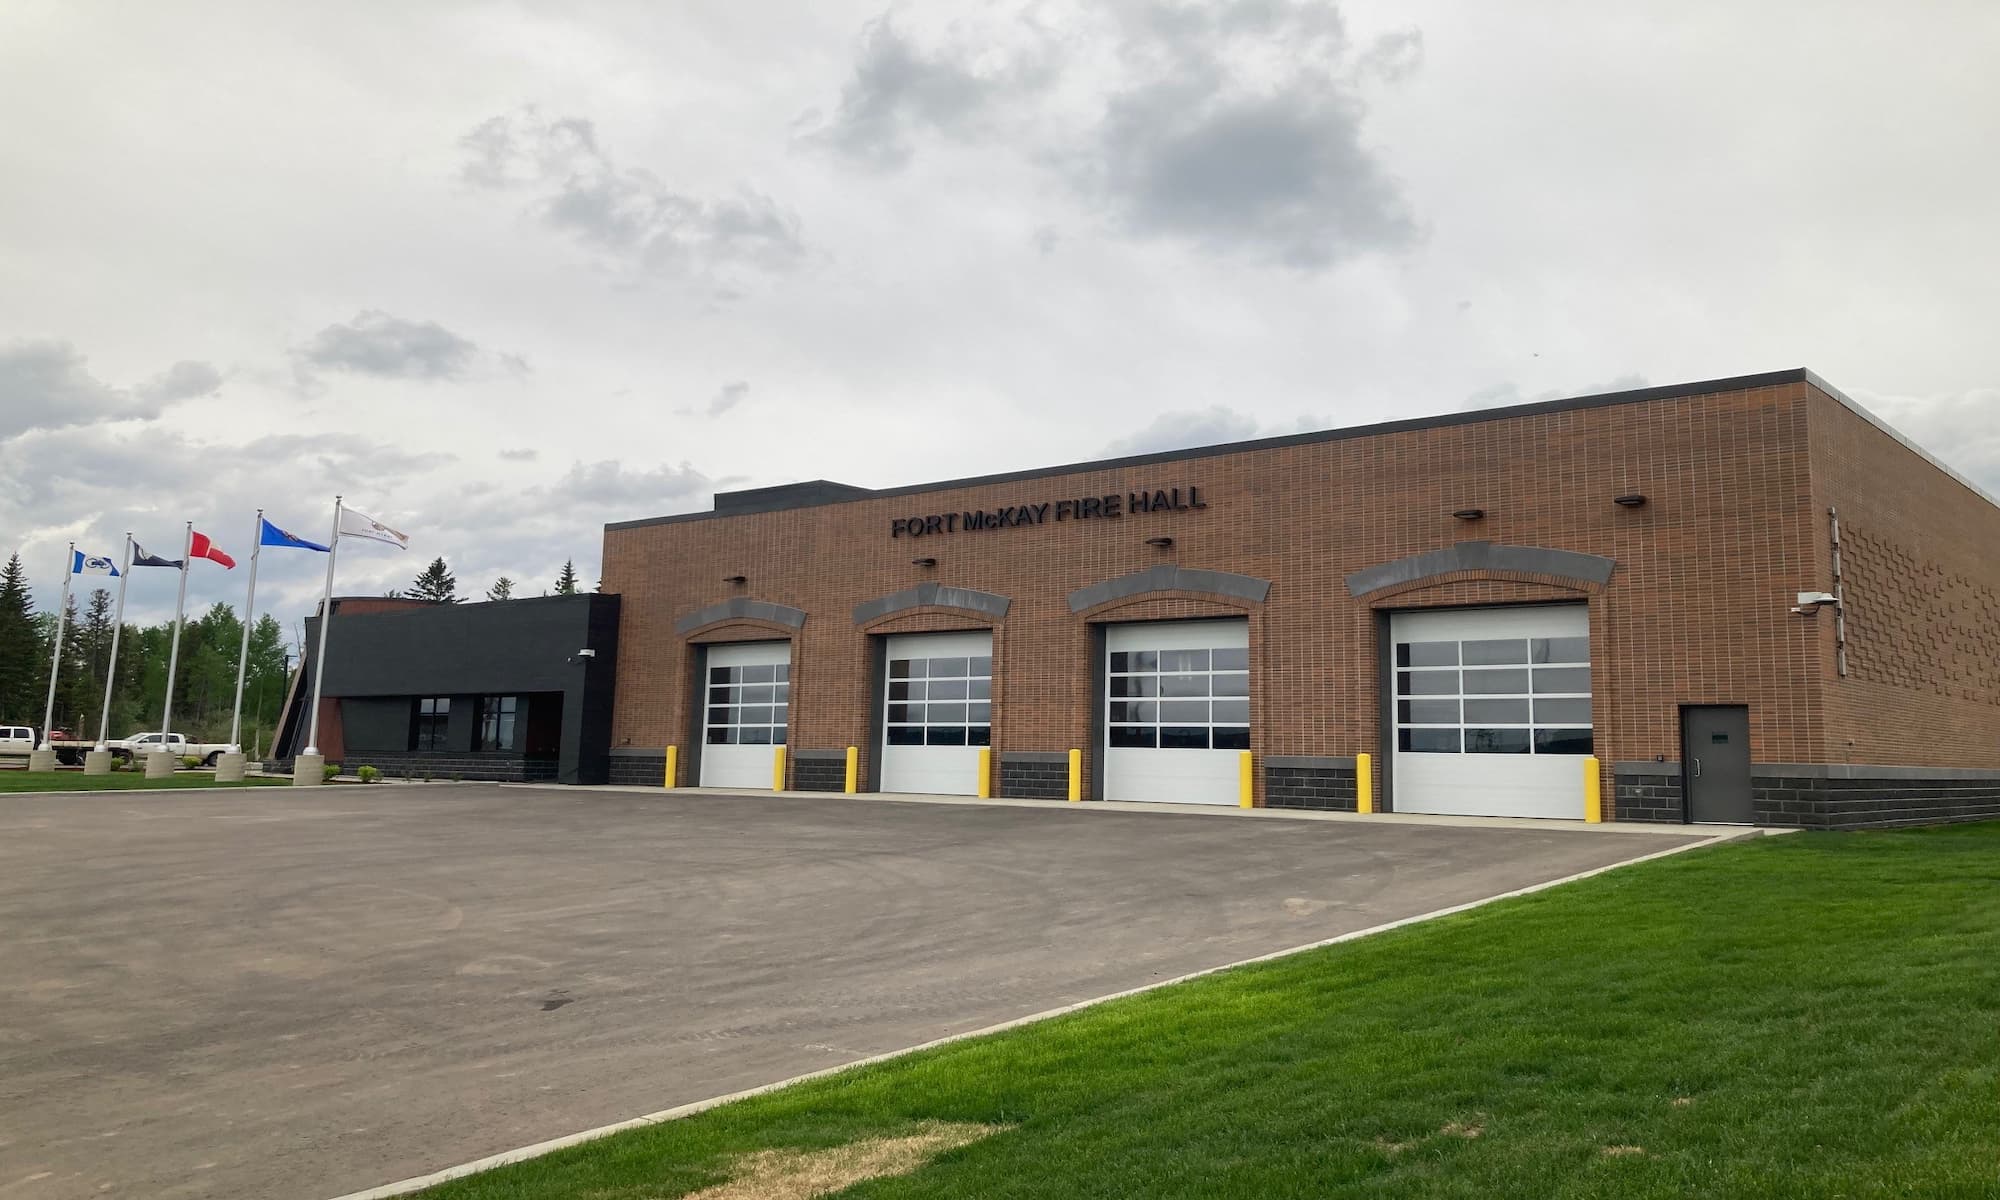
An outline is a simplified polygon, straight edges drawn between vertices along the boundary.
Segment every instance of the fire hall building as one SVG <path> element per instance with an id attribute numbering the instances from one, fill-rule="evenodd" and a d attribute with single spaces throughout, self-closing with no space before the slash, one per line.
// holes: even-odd
<path id="1" fill-rule="evenodd" d="M 871 791 L 1043 798 L 1354 809 L 1364 789 L 1378 811 L 1581 819 L 1594 772 L 1605 819 L 1836 827 L 2000 816 L 2000 505 L 1809 372 L 1795 370 L 875 491 L 826 481 L 717 494 L 713 511 L 614 523 L 604 530 L 603 590 L 620 596 L 608 771 L 613 783 L 843 792 Z"/>

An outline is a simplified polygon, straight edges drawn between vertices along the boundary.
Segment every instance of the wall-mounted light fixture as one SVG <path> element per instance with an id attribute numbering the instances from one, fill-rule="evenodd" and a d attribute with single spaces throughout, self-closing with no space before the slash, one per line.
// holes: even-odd
<path id="1" fill-rule="evenodd" d="M 1484 518 L 1486 514 L 1483 508 L 1465 508 L 1453 511 L 1451 515 L 1460 520 L 1467 521 L 1476 521 Z"/>
<path id="2" fill-rule="evenodd" d="M 747 577 L 740 574 L 724 577 L 723 582 L 735 585 L 741 585 L 747 582 Z"/>
<path id="3" fill-rule="evenodd" d="M 1648 499 L 1645 495 L 1637 493 L 1631 493 L 1614 497 L 1614 503 L 1622 507 L 1635 508 L 1647 505 Z"/>
<path id="4" fill-rule="evenodd" d="M 1146 539 L 1145 544 L 1152 547 L 1163 549 L 1171 547 L 1174 543 L 1172 537 L 1160 536 Z"/>
<path id="5" fill-rule="evenodd" d="M 935 567 L 938 560 L 934 557 L 921 557 L 911 560 L 913 564 L 922 567 Z"/>

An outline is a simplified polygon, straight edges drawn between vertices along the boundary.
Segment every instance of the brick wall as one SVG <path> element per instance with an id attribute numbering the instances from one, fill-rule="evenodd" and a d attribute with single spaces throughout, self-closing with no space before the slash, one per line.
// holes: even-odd
<path id="1" fill-rule="evenodd" d="M 1786 612 L 1821 539 L 1806 456 L 1808 385 L 1803 381 L 1384 433 L 785 510 L 606 530 L 603 586 L 624 596 L 613 745 L 658 746 L 684 741 L 693 716 L 686 685 L 690 639 L 674 631 L 676 619 L 736 594 L 798 607 L 809 614 L 801 630 L 742 622 L 692 636 L 793 638 L 792 740 L 796 745 L 857 746 L 872 760 L 869 634 L 853 625 L 853 606 L 927 580 L 1009 596 L 1013 608 L 995 625 L 994 746 L 1006 780 L 1007 752 L 1081 748 L 1092 758 L 1091 621 L 1238 613 L 1252 622 L 1252 750 L 1259 755 L 1348 757 L 1380 746 L 1372 604 L 1348 594 L 1347 573 L 1468 539 L 1579 551 L 1616 559 L 1614 578 L 1591 599 L 1597 753 L 1604 761 L 1678 757 L 1679 704 L 1739 703 L 1751 706 L 1753 752 L 1761 761 L 1814 761 L 1823 748 L 1819 632 Z M 893 519 L 1175 486 L 1200 488 L 1206 508 L 917 537 L 891 537 Z M 1273 581 L 1266 603 L 1223 604 L 1203 595 L 1144 600 L 1078 615 L 1067 608 L 1070 591 L 1162 563 L 1235 572 Z M 1581 595 L 1526 580 L 1466 578 L 1394 597 L 1402 607 Z M 1643 508 L 1617 507 L 1611 498 L 1636 491 L 1650 498 Z M 1477 523 L 1450 516 L 1468 506 L 1486 510 Z M 1166 550 L 1145 544 L 1156 535 L 1174 539 Z"/>
<path id="2" fill-rule="evenodd" d="M 1834 614 L 1827 610 L 1809 621 L 1827 717 L 1815 754 L 1788 761 L 2000 768 L 2000 509 L 1831 396 L 1814 387 L 1809 400 L 1814 490 L 1815 570 L 1799 589 L 1832 590 L 1831 533 L 1827 509 L 1838 508 L 1841 526 L 1850 675 L 1836 674 Z"/>
<path id="3" fill-rule="evenodd" d="M 1068 753 L 1049 751 L 1042 752 L 1016 751 L 1000 755 L 998 773 L 998 795 L 1005 798 L 1026 799 L 1067 800 L 1069 780 Z"/>

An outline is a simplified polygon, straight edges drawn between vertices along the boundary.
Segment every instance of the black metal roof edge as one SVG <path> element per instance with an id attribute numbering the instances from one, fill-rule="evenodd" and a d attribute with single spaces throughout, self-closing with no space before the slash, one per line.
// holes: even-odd
<path id="1" fill-rule="evenodd" d="M 1809 370 L 1805 374 L 1805 381 L 1837 402 L 1988 503 L 2000 509 L 2000 500 L 1969 478 L 1943 462 L 1863 405 Z"/>
<path id="2" fill-rule="evenodd" d="M 1113 458 L 873 490 L 848 498 L 810 501 L 769 511 L 785 511 L 900 496 L 1209 458 L 1218 456 L 1550 414 L 1812 381 L 1817 377 L 1804 367 L 1784 370 L 1414 418 Z M 606 532 L 743 515 L 741 511 L 704 511 L 605 523 Z M 1842 400 L 1878 425 L 1883 424 L 1844 396 Z M 1833 395 L 1840 395 L 1822 384 L 1815 384 Z"/>

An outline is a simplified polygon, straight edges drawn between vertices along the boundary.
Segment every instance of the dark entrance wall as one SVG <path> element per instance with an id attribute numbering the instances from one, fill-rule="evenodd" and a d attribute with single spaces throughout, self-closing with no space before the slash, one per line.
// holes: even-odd
<path id="1" fill-rule="evenodd" d="M 492 773 L 504 778 L 553 777 L 564 783 L 603 783 L 609 780 L 609 736 L 618 632 L 619 596 L 587 594 L 456 605 L 422 604 L 384 608 L 379 598 L 335 598 L 327 649 L 326 698 L 337 699 L 342 728 L 339 743 L 349 756 L 370 752 L 371 761 L 386 770 L 429 769 L 436 773 Z M 473 751 L 476 698 L 491 695 L 521 696 L 528 709 L 518 717 L 516 752 Z M 408 739 L 411 700 L 426 696 L 453 696 L 445 757 L 465 762 L 450 767 L 437 755 L 412 754 Z M 310 706 L 312 653 L 317 647 L 318 617 L 306 622 L 307 662 L 285 723 L 285 755 L 295 754 L 303 744 L 304 710 Z"/>

